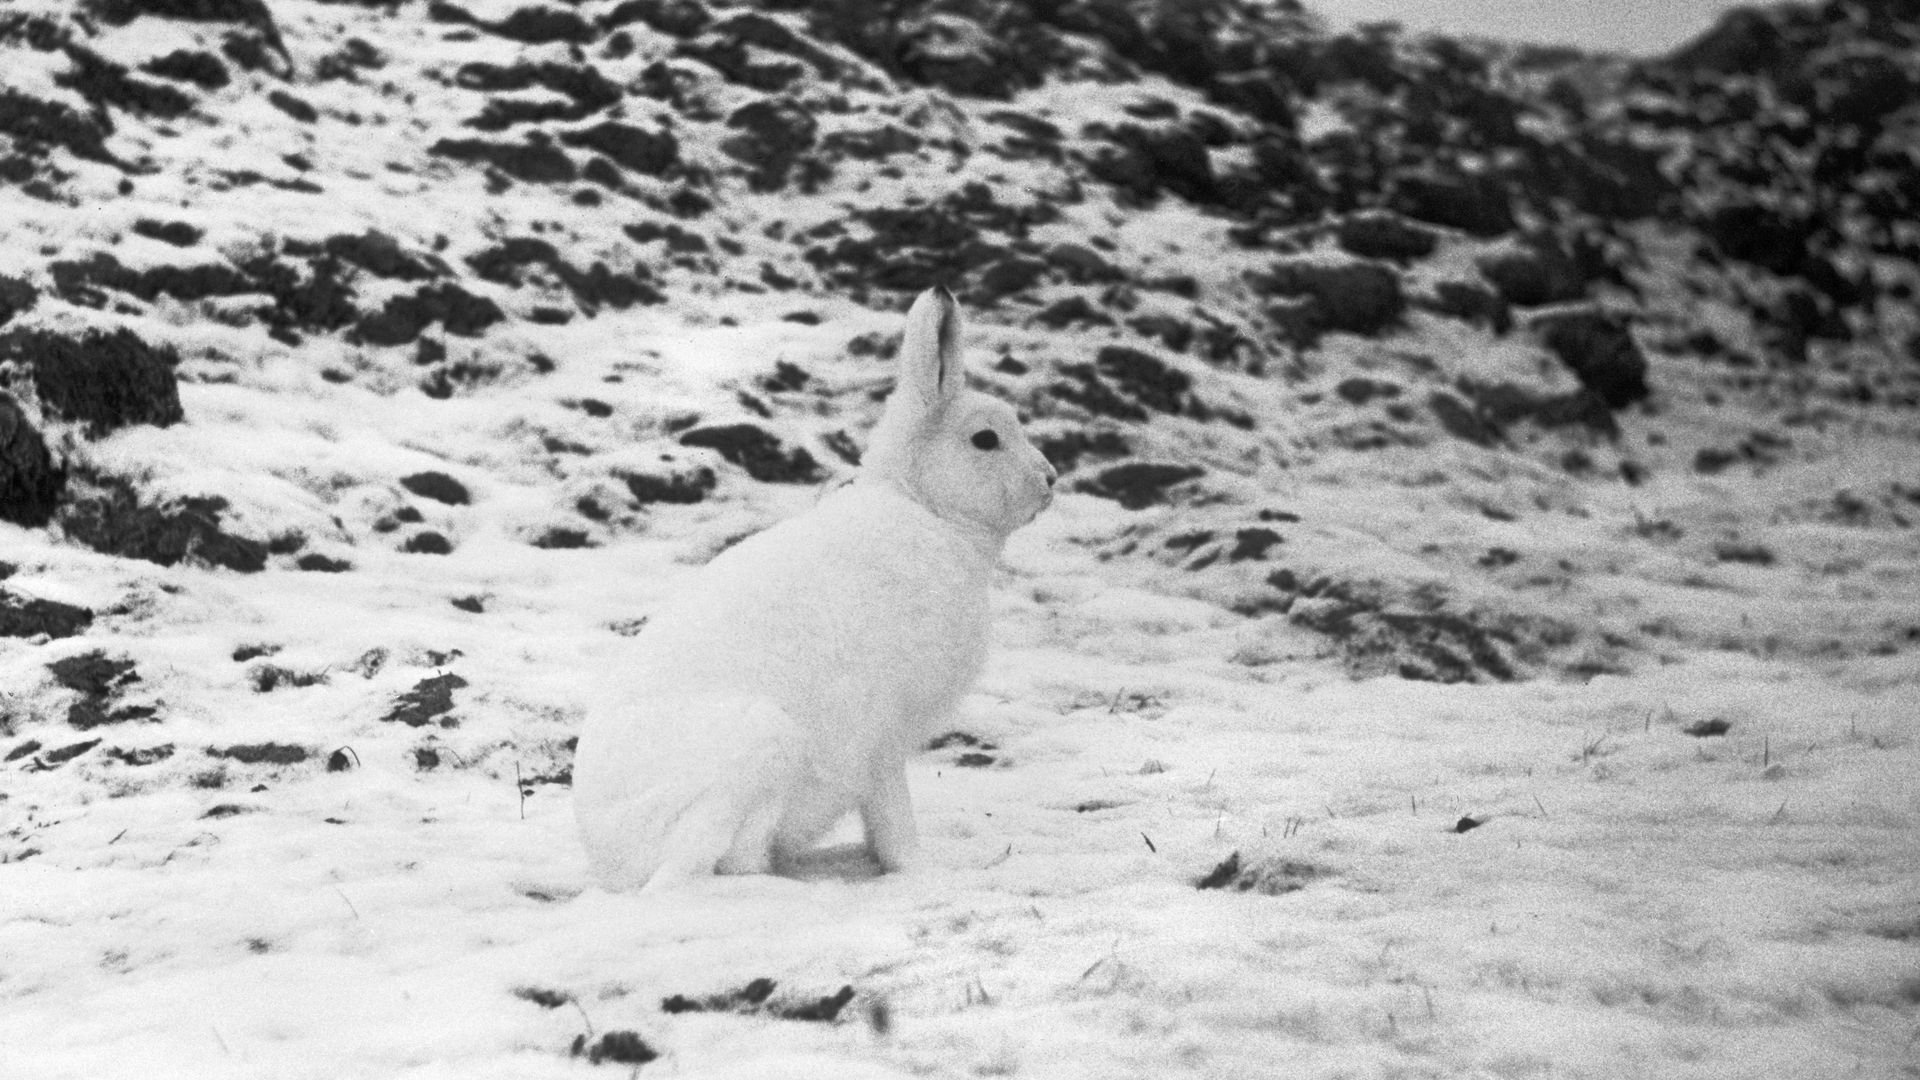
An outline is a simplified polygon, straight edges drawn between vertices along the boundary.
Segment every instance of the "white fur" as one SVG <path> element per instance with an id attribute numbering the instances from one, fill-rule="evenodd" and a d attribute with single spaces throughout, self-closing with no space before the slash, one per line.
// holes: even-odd
<path id="1" fill-rule="evenodd" d="M 1005 538 L 1047 506 L 1055 473 L 1022 433 L 1008 404 L 966 388 L 957 308 L 944 289 L 922 294 L 909 313 L 899 377 L 856 480 L 807 512 L 741 542 L 700 570 L 651 617 L 582 731 L 574 769 L 575 814 L 595 872 L 610 889 L 657 886 L 708 873 L 765 873 L 809 848 L 848 812 L 860 813 L 871 853 L 886 871 L 906 867 L 917 849 L 904 762 L 945 725 L 981 670 L 987 642 L 989 583 Z M 973 440 L 983 430 L 994 431 L 1000 447 L 981 450 Z"/>

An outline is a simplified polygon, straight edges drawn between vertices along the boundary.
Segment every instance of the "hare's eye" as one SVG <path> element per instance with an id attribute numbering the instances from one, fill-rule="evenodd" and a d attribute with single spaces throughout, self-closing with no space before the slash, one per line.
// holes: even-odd
<path id="1" fill-rule="evenodd" d="M 983 429 L 973 434 L 971 438 L 972 445 L 976 448 L 982 450 L 993 450 L 999 448 L 1000 442 L 998 434 L 990 429 Z"/>

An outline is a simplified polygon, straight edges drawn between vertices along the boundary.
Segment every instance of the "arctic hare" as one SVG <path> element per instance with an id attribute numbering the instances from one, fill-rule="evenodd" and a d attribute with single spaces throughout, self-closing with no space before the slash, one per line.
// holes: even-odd
<path id="1" fill-rule="evenodd" d="M 860 813 L 868 849 L 884 871 L 906 867 L 917 848 L 904 762 L 943 727 L 982 669 L 988 635 L 988 591 L 994 565 L 1007 537 L 1049 505 L 1055 471 L 1024 435 L 1010 405 L 966 387 L 959 312 L 950 293 L 938 287 L 919 296 L 908 315 L 898 378 L 856 479 L 803 514 L 738 543 L 696 573 L 648 621 L 600 704 L 590 711 L 577 748 L 573 792 L 578 825 L 596 874 L 608 888 L 625 889 L 716 873 L 763 873 L 812 846 L 847 813 Z"/>

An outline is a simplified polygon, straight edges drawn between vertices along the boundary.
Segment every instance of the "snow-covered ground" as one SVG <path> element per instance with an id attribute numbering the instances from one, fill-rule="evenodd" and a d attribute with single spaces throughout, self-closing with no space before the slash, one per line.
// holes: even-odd
<path id="1" fill-rule="evenodd" d="M 1548 391 L 1571 384 L 1520 346 L 1419 311 L 1381 340 L 1333 334 L 1283 379 L 1186 362 L 1195 398 L 1259 418 L 1251 431 L 1167 414 L 1126 430 L 1139 456 L 1205 466 L 1204 494 L 1134 509 L 1073 487 L 1010 545 L 996 596 L 995 654 L 953 729 L 911 767 L 926 866 L 876 878 L 843 833 L 795 878 L 719 878 L 678 895 L 608 895 L 587 877 L 565 785 L 582 704 L 659 597 L 728 542 L 809 505 L 821 484 L 757 484 L 707 450 L 680 447 L 681 418 L 738 415 L 745 392 L 775 401 L 774 430 L 816 450 L 823 485 L 852 474 L 820 438 L 838 428 L 862 442 L 888 362 L 846 353 L 849 340 L 897 332 L 899 316 L 828 293 L 769 297 L 680 270 L 668 303 L 440 341 L 493 375 L 442 400 L 417 392 L 414 356 L 317 333 L 296 346 L 166 297 L 112 317 L 180 350 L 182 423 L 66 440 L 66 451 L 152 497 L 222 495 L 227 525 L 262 540 L 293 533 L 349 572 L 301 572 L 280 552 L 261 573 L 97 555 L 51 527 L 0 526 L 8 592 L 89 608 L 92 626 L 73 637 L 0 640 L 0 1077 L 544 1077 L 636 1070 L 640 1077 L 1888 1077 L 1920 1074 L 1920 540 L 1920 426 L 1913 413 L 1809 407 L 1777 438 L 1781 411 L 1686 358 L 1656 356 L 1653 403 L 1620 413 L 1620 440 L 1564 434 L 1487 445 L 1389 425 L 1328 390 L 1353 372 L 1415 384 L 1518 367 Z M 106 166 L 75 161 L 66 203 L 0 190 L 0 243 L 19 267 L 107 242 L 128 267 L 173 253 L 123 232 L 136 218 L 187 217 L 226 255 L 254 238 L 386 230 L 415 252 L 452 233 L 451 260 L 539 219 L 584 250 L 619 250 L 592 208 L 530 183 L 480 202 L 478 174 L 412 175 L 428 136 L 336 122 L 374 92 L 377 74 L 295 88 L 331 119 L 299 137 L 241 92 L 142 149 L 131 121 L 114 145 L 159 155 L 158 172 L 115 199 Z M 1109 234 L 1121 259 L 1231 291 L 1218 221 L 1172 202 L 1123 216 L 1105 202 L 1074 207 L 1045 239 Z M 290 0 L 273 8 L 299 62 L 379 27 L 395 79 L 500 43 L 452 43 L 428 20 Z M 776 212 L 797 231 L 859 205 L 848 178 L 826 195 L 754 198 L 723 178 L 742 265 L 786 257 L 764 228 Z M 976 320 L 975 367 L 1018 356 L 1041 373 L 1122 333 L 1039 329 L 1001 311 Z M 298 150 L 337 199 L 211 192 L 192 170 L 279 165 Z M 629 504 L 625 476 L 704 465 L 720 477 L 703 502 Z M 133 715 L 77 730 L 53 664 L 98 653 L 101 707 Z M 1048 385 L 1003 366 L 985 379 L 1057 436 L 1077 418 L 1048 408 Z M 1074 132 L 1103 93 L 1052 86 L 1021 100 Z M 983 153 L 941 183 L 1001 173 L 1009 202 L 1044 181 Z M 1434 639 L 1483 668 L 1400 679 Z M 457 115 L 449 86 L 410 76 L 424 127 Z M 989 123 L 925 91 L 915 131 Z M 780 359 L 810 373 L 808 398 L 750 389 Z M 102 317 L 47 295 L 34 318 L 65 328 Z M 1470 264 L 1474 249 L 1452 240 L 1408 280 Z M 400 480 L 449 475 L 467 496 L 446 502 Z M 1754 446 L 1717 471 L 1690 468 L 1699 451 Z M 865 191 L 877 206 L 914 183 L 896 171 Z M 401 550 L 426 530 L 447 539 L 446 555 Z M 687 134 L 684 156 L 719 166 L 720 154 Z M 1654 297 L 1704 319 L 1707 301 Z M 1554 467 L 1577 444 L 1592 468 Z M 22 67 L 10 82 L 55 93 Z"/>

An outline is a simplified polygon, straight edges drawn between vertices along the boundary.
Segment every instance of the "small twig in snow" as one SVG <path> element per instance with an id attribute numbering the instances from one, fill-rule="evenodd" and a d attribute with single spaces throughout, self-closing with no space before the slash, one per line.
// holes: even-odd
<path id="1" fill-rule="evenodd" d="M 1149 836 L 1143 832 L 1141 832 L 1142 837 L 1150 851 L 1151 852 L 1157 853 L 1157 848 Z"/>
<path id="2" fill-rule="evenodd" d="M 587 1037 L 590 1041 L 594 1033 L 594 1027 L 588 1015 L 576 996 L 570 994 L 568 997 L 569 1002 L 573 1004 L 580 1013 L 587 1030 Z"/>
<path id="3" fill-rule="evenodd" d="M 356 907 L 346 895 L 338 886 L 334 886 L 333 889 L 347 905 L 355 918 L 359 919 L 361 916 Z"/>

